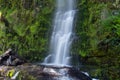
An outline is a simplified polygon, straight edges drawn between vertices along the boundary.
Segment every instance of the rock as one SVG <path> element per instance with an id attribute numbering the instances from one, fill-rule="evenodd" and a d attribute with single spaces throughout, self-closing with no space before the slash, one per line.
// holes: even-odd
<path id="1" fill-rule="evenodd" d="M 54 78 L 54 77 L 61 78 L 63 77 L 69 76 L 70 78 L 73 78 L 73 80 L 93 80 L 87 75 L 73 67 L 68 67 L 66 66 L 66 67 L 57 67 L 57 66 L 55 67 L 55 66 L 44 66 L 44 68 L 43 68 L 43 72 L 45 74 L 45 73 L 48 74 L 49 73 L 49 76 L 51 78 L 51 77 Z M 46 77 L 45 75 L 42 75 L 42 77 Z M 49 80 L 52 80 L 52 79 L 49 79 Z M 55 80 L 57 80 L 56 78 Z M 48 79 L 45 79 L 48 80 Z M 43 67 L 43 66 L 42 66 Z M 47 72 L 47 73 L 46 72 Z M 50 73 L 49 72 L 50 72 Z M 48 76 L 47 77 L 48 77 Z"/>
<path id="2" fill-rule="evenodd" d="M 13 49 L 8 49 L 7 51 L 0 56 L 0 65 L 14 66 L 20 65 L 24 63 L 25 61 L 19 57 L 16 53 L 11 50 Z"/>
<path id="3" fill-rule="evenodd" d="M 53 69 L 51 68 L 45 68 L 44 67 L 43 72 L 48 74 L 52 76 L 60 76 L 63 75 Z"/>
<path id="4" fill-rule="evenodd" d="M 3 69 L 4 67 L 5 71 L 3 75 L 2 74 L 1 77 L 8 78 L 12 78 L 16 79 L 14 78 L 19 77 L 19 79 L 24 80 L 33 80 L 34 77 L 34 80 L 93 80 L 88 76 L 86 75 L 82 72 L 72 67 L 70 68 L 71 67 L 62 68 L 58 67 L 60 68 L 55 68 L 51 66 L 47 67 L 49 66 L 45 67 L 44 65 L 44 67 L 42 66 L 30 64 L 23 64 L 25 65 L 20 65 L 16 67 L 12 66 L 13 67 L 7 67 L 5 66 L 1 68 Z M 13 71 L 13 69 L 15 73 L 10 77 L 3 76 L 7 73 L 11 71 Z M 1 71 L 0 73 L 1 74 Z"/>
<path id="5" fill-rule="evenodd" d="M 92 80 L 89 76 L 82 72 L 74 68 L 73 69 L 69 69 L 68 73 L 69 75 L 77 78 L 81 80 Z"/>

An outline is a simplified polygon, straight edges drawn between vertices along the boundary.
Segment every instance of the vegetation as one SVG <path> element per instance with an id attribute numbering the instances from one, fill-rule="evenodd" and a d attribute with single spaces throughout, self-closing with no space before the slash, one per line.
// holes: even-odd
<path id="1" fill-rule="evenodd" d="M 120 9 L 119 0 L 91 0 L 81 0 L 78 5 L 78 9 L 79 9 L 78 13 L 77 17 L 78 16 L 76 27 L 76 34 L 78 38 L 76 39 L 72 49 L 73 49 L 73 52 L 78 53 L 81 58 L 82 58 L 81 61 L 83 61 L 83 64 L 96 65 L 99 67 L 95 74 L 95 75 L 100 76 L 100 79 L 103 80 L 119 80 L 120 78 L 120 76 L 118 75 L 120 72 L 118 71 L 120 67 L 119 68 L 120 60 L 120 22 Z M 116 7 L 115 5 L 116 3 Z"/>
<path id="2" fill-rule="evenodd" d="M 11 48 L 12 48 L 22 56 L 23 56 L 27 59 L 32 60 L 40 60 L 44 57 L 41 56 L 45 55 L 42 53 L 46 53 L 48 49 L 47 44 L 48 46 L 48 33 L 51 26 L 51 13 L 53 12 L 54 6 L 53 6 L 54 4 L 52 0 L 43 1 L 41 0 L 18 0 L 10 0 L 4 1 L 6 0 L 0 0 L 0 8 L 2 15 L 6 19 L 8 20 L 9 24 L 10 25 L 5 25 L 5 22 L 1 20 L 0 25 L 0 51 L 1 51 L 0 53 L 3 53 L 6 49 Z"/>
<path id="3" fill-rule="evenodd" d="M 70 53 L 76 54 L 78 55 L 80 59 L 84 64 L 95 65 L 99 68 L 93 73 L 91 73 L 91 76 L 96 77 L 96 76 L 102 80 L 119 80 L 120 78 L 119 73 L 120 75 L 120 70 L 119 72 L 120 66 L 120 1 L 118 0 L 78 0 L 77 3 L 77 10 L 78 8 L 76 19 L 76 25 L 75 29 L 76 37 L 72 46 L 72 52 Z M 36 61 L 45 59 L 44 58 L 44 57 L 48 51 L 49 37 L 50 31 L 51 33 L 52 19 L 52 14 L 54 11 L 54 0 L 0 0 L 0 54 L 1 54 L 6 50 L 9 48 L 13 48 L 16 52 L 25 58 L 31 61 Z"/>

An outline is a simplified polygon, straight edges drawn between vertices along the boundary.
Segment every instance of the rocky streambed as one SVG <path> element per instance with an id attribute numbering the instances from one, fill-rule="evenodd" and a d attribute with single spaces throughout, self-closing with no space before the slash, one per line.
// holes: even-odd
<path id="1" fill-rule="evenodd" d="M 36 64 L 28 63 L 18 55 L 14 52 L 13 53 L 12 49 L 8 49 L 7 51 L 0 56 L 0 80 L 91 80 L 91 78 L 87 75 L 79 70 L 73 67 L 69 66 L 60 66 L 40 64 Z"/>
<path id="2" fill-rule="evenodd" d="M 72 67 L 60 67 L 50 66 L 42 65 L 28 64 L 27 62 L 27 64 L 16 66 L 0 66 L 0 80 L 6 80 L 4 79 L 9 80 L 91 80 L 91 78 L 86 75 L 82 72 Z"/>

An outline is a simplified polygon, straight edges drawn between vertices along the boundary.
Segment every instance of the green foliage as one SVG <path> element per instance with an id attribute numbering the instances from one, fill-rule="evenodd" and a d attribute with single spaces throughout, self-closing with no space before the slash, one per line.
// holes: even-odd
<path id="1" fill-rule="evenodd" d="M 113 33 L 115 35 L 116 33 L 116 36 L 120 36 L 120 17 L 119 19 L 120 15 L 117 16 L 112 16 L 107 19 L 103 22 L 104 29 L 106 32 Z"/>
<path id="2" fill-rule="evenodd" d="M 119 45 L 120 37 L 120 17 L 119 19 L 120 15 L 116 16 L 112 16 L 105 20 L 105 22 L 104 20 L 102 24 L 103 26 L 102 31 L 103 31 L 101 35 L 104 35 L 104 38 L 103 36 L 99 36 L 102 37 L 102 41 L 103 39 L 102 43 L 106 44 L 108 46 L 107 51 L 107 53 L 114 54 L 119 54 L 120 50 L 119 51 L 120 43 Z"/>
<path id="3" fill-rule="evenodd" d="M 84 57 L 88 54 L 84 51 L 79 51 L 79 54 L 83 57 Z"/>
<path id="4" fill-rule="evenodd" d="M 85 55 L 83 56 L 89 56 L 90 53 L 95 52 L 96 52 L 96 49 L 99 41 L 98 32 L 100 28 L 99 26 L 100 24 L 100 19 L 101 11 L 105 5 L 106 4 L 100 4 L 96 3 L 95 5 L 94 1 L 81 0 L 78 5 L 80 6 L 78 6 L 79 10 L 78 15 L 79 16 L 77 20 L 76 31 L 77 36 L 78 38 L 78 42 L 77 40 L 76 45 L 80 45 L 75 47 L 78 49 L 76 51 L 76 48 L 74 52 L 76 52 L 80 54 L 81 56 Z M 73 46 L 74 48 L 74 45 Z"/>
<path id="5" fill-rule="evenodd" d="M 120 78 L 119 75 L 118 77 L 119 72 L 115 72 L 114 69 L 119 70 L 118 67 L 120 63 L 119 61 L 120 61 L 119 57 L 120 57 L 120 19 L 120 14 L 119 7 L 114 7 L 114 3 L 116 3 L 116 1 L 112 0 L 81 0 L 77 2 L 79 3 L 78 4 L 77 8 L 78 8 L 76 25 L 75 30 L 77 38 L 75 40 L 73 44 L 72 50 L 76 55 L 76 53 L 82 58 L 83 64 L 98 65 L 99 68 L 99 66 L 103 67 L 98 70 L 100 71 L 95 71 L 97 77 L 102 80 L 112 80 L 115 78 L 116 80 Z M 108 67 L 112 67 L 113 68 L 108 68 Z M 114 76 L 111 74 L 115 74 Z M 102 76 L 105 75 L 107 76 Z"/>
<path id="6" fill-rule="evenodd" d="M 95 56 L 101 55 L 105 55 L 106 51 L 108 51 L 112 53 L 114 53 L 114 50 L 117 50 L 116 54 L 117 53 L 119 53 L 119 49 L 118 48 L 119 44 L 120 26 L 119 19 L 120 15 L 116 16 L 110 15 L 114 12 L 110 9 L 112 8 L 108 6 L 110 3 L 111 2 L 106 3 L 107 1 L 104 4 L 104 0 L 103 2 L 96 0 L 89 1 L 85 0 L 81 0 L 80 2 L 79 0 L 78 9 L 79 9 L 78 14 L 79 17 L 77 19 L 76 32 L 77 38 L 74 45 L 73 46 L 73 52 L 79 53 L 80 55 L 84 57 L 85 56 L 93 56 L 95 53 Z M 105 44 L 105 45 L 101 46 L 100 46 L 102 43 Z M 106 44 L 110 45 L 106 48 Z M 99 49 L 102 48 L 103 50 Z M 109 47 L 109 51 L 108 49 Z M 117 13 L 118 15 L 118 12 Z"/>
<path id="7" fill-rule="evenodd" d="M 48 33 L 51 26 L 51 20 L 52 22 L 51 13 L 53 12 L 54 6 L 54 2 L 51 0 L 44 0 L 46 1 L 40 0 L 24 0 L 26 1 L 18 0 L 7 0 L 9 1 L 4 0 L 0 0 L 0 7 L 1 11 L 5 18 L 9 21 L 10 25 L 9 27 L 4 25 L 4 22 L 0 22 L 0 42 L 0 53 L 3 53 L 6 49 L 11 48 L 12 48 L 18 53 L 22 56 L 29 60 L 33 61 L 34 60 L 42 60 L 46 52 L 47 54 L 48 49 L 47 44 L 48 46 L 48 35 L 49 37 Z"/>

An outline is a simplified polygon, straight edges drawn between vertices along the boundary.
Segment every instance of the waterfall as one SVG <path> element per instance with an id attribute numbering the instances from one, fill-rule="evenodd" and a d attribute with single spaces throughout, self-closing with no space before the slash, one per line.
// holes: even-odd
<path id="1" fill-rule="evenodd" d="M 53 23 L 54 21 L 53 26 L 53 30 L 50 43 L 50 55 L 47 57 L 46 58 L 44 63 L 55 65 L 70 65 L 70 46 L 72 42 L 72 37 L 71 37 L 73 33 L 73 27 L 75 12 L 74 7 L 75 9 L 75 0 L 56 0 L 56 8 L 55 17 Z"/>

